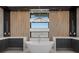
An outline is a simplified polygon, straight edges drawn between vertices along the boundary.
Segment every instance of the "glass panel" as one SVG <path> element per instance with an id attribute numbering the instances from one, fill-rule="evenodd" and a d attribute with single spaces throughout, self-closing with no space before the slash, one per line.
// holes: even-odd
<path id="1" fill-rule="evenodd" d="M 43 18 L 48 19 L 48 14 L 46 13 L 33 13 L 32 15 L 31 13 L 31 18 Z"/>
<path id="2" fill-rule="evenodd" d="M 41 23 L 35 22 L 37 23 L 33 22 L 31 24 L 31 28 L 48 28 L 48 23 L 47 22 L 45 23 Z"/>

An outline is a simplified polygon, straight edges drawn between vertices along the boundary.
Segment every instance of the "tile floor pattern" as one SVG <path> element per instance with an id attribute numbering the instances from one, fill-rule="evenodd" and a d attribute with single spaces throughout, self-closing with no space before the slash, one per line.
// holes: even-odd
<path id="1" fill-rule="evenodd" d="M 19 49 L 9 49 L 3 52 L 4 53 L 23 53 L 23 50 Z M 70 50 L 57 50 L 56 53 L 76 53 L 74 51 Z M 27 53 L 31 53 L 31 52 L 27 50 L 26 54 Z M 54 53 L 52 51 L 49 53 Z"/>

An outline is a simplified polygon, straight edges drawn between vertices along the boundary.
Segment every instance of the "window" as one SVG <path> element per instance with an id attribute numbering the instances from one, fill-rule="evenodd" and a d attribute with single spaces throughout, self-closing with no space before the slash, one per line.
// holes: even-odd
<path id="1" fill-rule="evenodd" d="M 31 28 L 48 28 L 48 22 L 32 22 L 31 24 Z"/>
<path id="2" fill-rule="evenodd" d="M 48 29 L 49 24 L 48 26 L 49 22 L 49 15 L 48 17 L 49 13 L 44 11 L 43 9 L 43 11 L 39 9 L 40 10 L 34 10 L 30 12 L 30 29 L 32 29 L 30 30 L 30 37 L 39 37 L 37 38 L 42 37 L 48 37 L 48 36 L 49 27 Z M 31 31 L 32 30 L 33 30 L 35 31 Z"/>
<path id="3" fill-rule="evenodd" d="M 31 18 L 35 18 L 33 19 L 37 18 L 41 18 L 48 19 L 48 13 L 31 13 Z"/>
<path id="4" fill-rule="evenodd" d="M 30 16 L 31 14 L 30 18 L 33 19 L 41 18 L 42 20 L 46 19 L 44 20 L 48 20 L 48 13 L 31 13 Z M 48 22 L 31 22 L 31 28 L 48 28 Z"/>

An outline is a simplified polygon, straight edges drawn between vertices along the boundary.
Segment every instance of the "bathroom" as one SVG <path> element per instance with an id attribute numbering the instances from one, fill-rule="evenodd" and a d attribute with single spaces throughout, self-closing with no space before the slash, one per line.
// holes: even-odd
<path id="1" fill-rule="evenodd" d="M 79 29 L 78 24 L 79 26 L 79 7 L 73 6 L 24 6 L 26 7 L 21 6 L 17 7 L 19 6 L 3 6 L 1 7 L 0 8 L 0 38 L 1 36 L 0 41 L 0 51 L 6 53 L 10 53 L 8 52 L 12 53 L 15 52 L 20 53 L 18 52 L 23 53 L 64 53 L 62 52 L 72 53 L 79 52 L 78 50 L 79 48 L 78 46 L 79 42 L 78 44 Z M 31 18 L 33 17 L 37 17 L 35 19 Z"/>

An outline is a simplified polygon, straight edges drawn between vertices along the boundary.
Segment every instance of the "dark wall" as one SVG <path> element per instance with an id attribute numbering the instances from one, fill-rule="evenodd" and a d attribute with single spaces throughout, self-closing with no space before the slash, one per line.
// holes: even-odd
<path id="1" fill-rule="evenodd" d="M 9 38 L 8 41 L 8 47 L 23 47 L 23 38 Z"/>
<path id="2" fill-rule="evenodd" d="M 56 48 L 71 48 L 71 40 L 73 39 L 64 39 L 60 38 L 62 39 L 56 39 Z"/>
<path id="3" fill-rule="evenodd" d="M 10 10 L 6 9 L 4 9 L 4 36 L 10 36 Z"/>
<path id="4" fill-rule="evenodd" d="M 69 30 L 70 28 L 69 32 L 69 36 L 75 36 L 73 37 L 77 36 L 76 31 L 76 27 L 77 29 L 76 24 L 76 9 L 78 8 L 74 7 L 71 7 L 70 11 L 69 15 L 70 13 L 70 18 L 69 25 L 70 23 Z"/>
<path id="5" fill-rule="evenodd" d="M 74 51 L 79 53 L 79 40 L 77 40 L 73 39 L 72 42 L 72 48 Z"/>
<path id="6" fill-rule="evenodd" d="M 62 48 L 60 49 L 64 48 L 68 48 L 66 49 L 70 48 L 74 51 L 78 53 L 79 53 L 79 40 L 73 39 L 56 39 L 56 48 Z"/>
<path id="7" fill-rule="evenodd" d="M 24 49 L 23 48 L 23 38 L 8 38 L 10 39 L 6 39 L 0 40 L 0 52 L 6 51 L 5 50 L 9 47 L 16 47 Z"/>
<path id="8" fill-rule="evenodd" d="M 8 48 L 8 40 L 4 39 L 2 40 L 0 40 L 0 52 L 2 52 Z"/>

